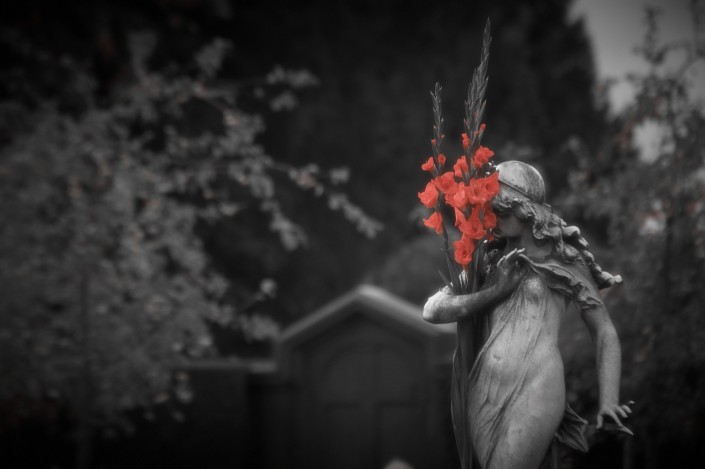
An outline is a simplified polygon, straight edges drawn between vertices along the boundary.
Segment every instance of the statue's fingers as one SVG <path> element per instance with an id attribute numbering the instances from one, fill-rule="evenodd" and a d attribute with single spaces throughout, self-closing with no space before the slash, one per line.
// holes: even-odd
<path id="1" fill-rule="evenodd" d="M 515 250 L 508 253 L 501 257 L 497 265 L 499 266 L 497 267 L 502 266 L 507 262 L 511 255 Z"/>
<path id="2" fill-rule="evenodd" d="M 596 428 L 598 429 L 602 428 L 603 422 L 603 418 L 601 414 L 598 414 L 597 417 L 597 423 Z"/>
<path id="3" fill-rule="evenodd" d="M 617 415 L 613 410 L 608 410 L 606 413 L 613 419 L 618 426 L 623 426 L 622 422 L 621 421 Z"/>
<path id="4" fill-rule="evenodd" d="M 627 413 L 626 413 L 622 407 L 618 406 L 616 409 L 616 413 L 618 413 L 622 418 L 627 419 L 628 417 Z"/>
<path id="5" fill-rule="evenodd" d="M 521 248 L 523 249 L 516 249 L 510 253 L 511 259 L 512 262 L 516 261 L 519 257 L 525 250 L 525 248 Z"/>
<path id="6" fill-rule="evenodd" d="M 627 414 L 631 414 L 632 412 L 632 411 L 628 404 L 625 404 L 621 405 L 621 407 Z"/>

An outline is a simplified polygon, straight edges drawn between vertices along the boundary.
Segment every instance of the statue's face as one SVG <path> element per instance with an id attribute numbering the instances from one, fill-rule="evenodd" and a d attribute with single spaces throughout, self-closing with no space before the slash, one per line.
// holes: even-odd
<path id="1" fill-rule="evenodd" d="M 512 210 L 501 210 L 496 212 L 497 222 L 494 231 L 495 236 L 499 238 L 506 238 L 508 239 L 520 237 L 525 227 L 523 223 L 515 216 Z"/>

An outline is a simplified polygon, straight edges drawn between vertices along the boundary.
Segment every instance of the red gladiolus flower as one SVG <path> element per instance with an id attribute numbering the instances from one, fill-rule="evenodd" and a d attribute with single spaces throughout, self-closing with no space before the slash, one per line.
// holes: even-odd
<path id="1" fill-rule="evenodd" d="M 438 155 L 438 157 L 439 165 L 442 166 L 444 165 L 446 160 L 446 156 L 442 153 Z"/>
<path id="2" fill-rule="evenodd" d="M 454 225 L 457 227 L 462 223 L 466 221 L 465 215 L 463 211 L 457 208 L 454 208 L 455 220 L 455 221 Z"/>
<path id="3" fill-rule="evenodd" d="M 433 157 L 429 157 L 429 159 L 425 163 L 421 165 L 422 170 L 432 173 L 434 172 L 435 168 Z"/>
<path id="4" fill-rule="evenodd" d="M 475 245 L 471 238 L 464 236 L 459 240 L 458 240 L 453 243 L 454 251 L 454 258 L 457 263 L 462 265 L 465 270 L 468 264 L 472 261 L 472 256 L 475 249 Z"/>
<path id="5" fill-rule="evenodd" d="M 465 152 L 467 152 L 469 148 L 469 138 L 466 132 L 461 134 L 462 140 L 462 144 Z"/>
<path id="6" fill-rule="evenodd" d="M 463 186 L 459 183 L 458 190 L 453 194 L 446 194 L 445 199 L 447 204 L 452 207 L 456 208 L 461 209 L 465 208 L 469 202 Z"/>
<path id="7" fill-rule="evenodd" d="M 484 205 L 483 210 L 484 214 L 483 219 L 483 224 L 485 229 L 491 229 L 495 227 L 497 222 L 496 216 L 493 212 L 489 203 Z"/>
<path id="8" fill-rule="evenodd" d="M 436 211 L 428 218 L 423 220 L 424 225 L 435 230 L 439 234 L 441 234 L 443 229 L 443 223 L 441 214 Z"/>
<path id="9" fill-rule="evenodd" d="M 480 146 L 475 152 L 473 156 L 472 161 L 474 167 L 479 168 L 486 164 L 489 160 L 494 154 L 494 152 L 488 148 L 484 146 Z"/>
<path id="10" fill-rule="evenodd" d="M 486 231 L 479 216 L 479 207 L 476 207 L 473 211 L 470 217 L 464 222 L 460 224 L 458 228 L 463 234 L 471 239 L 475 239 L 478 240 L 485 236 Z"/>
<path id="11" fill-rule="evenodd" d="M 459 178 L 463 178 L 463 175 L 469 172 L 469 169 L 467 163 L 466 158 L 463 154 L 463 156 L 459 157 L 453 167 L 454 171 L 454 175 Z"/>
<path id="12" fill-rule="evenodd" d="M 479 204 L 483 204 L 488 201 L 492 196 L 487 192 L 485 182 L 484 184 L 484 179 L 471 179 L 469 185 L 465 187 L 465 192 L 470 204 L 476 205 Z"/>
<path id="13" fill-rule="evenodd" d="M 458 184 L 455 182 L 453 172 L 447 172 L 435 178 L 433 182 L 439 190 L 445 194 L 454 194 L 458 189 Z"/>
<path id="14" fill-rule="evenodd" d="M 429 208 L 434 208 L 437 202 L 438 192 L 435 186 L 432 182 L 428 182 L 423 192 L 418 193 L 418 196 L 423 205 Z"/>
<path id="15" fill-rule="evenodd" d="M 484 185 L 486 193 L 488 194 L 488 200 L 495 196 L 495 195 L 499 193 L 500 188 L 498 178 L 500 173 L 496 171 L 489 176 L 485 178 L 481 179 Z"/>

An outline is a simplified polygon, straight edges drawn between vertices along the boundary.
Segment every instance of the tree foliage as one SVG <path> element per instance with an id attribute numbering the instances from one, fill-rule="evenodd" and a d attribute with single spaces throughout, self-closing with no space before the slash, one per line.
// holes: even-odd
<path id="1" fill-rule="evenodd" d="M 703 2 L 694 2 L 693 41 L 665 45 L 658 36 L 658 11 L 650 8 L 646 11 L 647 35 L 638 52 L 649 66 L 647 72 L 628 77 L 636 91 L 635 101 L 617 117 L 612 135 L 594 158 L 582 153 L 582 168 L 571 173 L 571 189 L 562 208 L 594 227 L 602 226 L 610 246 L 609 267 L 623 274 L 626 282 L 622 290 L 610 294 L 608 301 L 622 332 L 624 365 L 623 395 L 638 402 L 633 422 L 638 436 L 649 446 L 672 443 L 695 449 L 694 443 L 703 434 L 705 358 L 701 345 L 705 340 L 705 298 L 701 286 L 705 281 L 705 154 L 705 106 L 692 95 L 691 71 L 705 60 Z M 646 129 L 660 136 L 654 159 L 647 159 L 634 147 L 634 136 Z M 663 463 L 673 464 L 678 458 L 671 453 Z M 583 362 L 576 367 L 590 366 Z M 580 379 L 574 385 L 581 387 Z"/>
<path id="2" fill-rule="evenodd" d="M 42 67 L 59 69 L 66 75 L 80 109 L 69 116 L 56 102 L 39 100 L 34 108 L 18 93 L 0 103 L 8 141 L 0 151 L 0 212 L 7 221 L 0 242 L 0 375 L 0 399 L 20 395 L 38 399 L 47 396 L 68 403 L 92 424 L 119 421 L 124 410 L 192 399 L 187 374 L 172 372 L 184 360 L 216 355 L 212 327 L 239 329 L 247 336 L 262 338 L 277 332 L 277 324 L 268 317 L 242 314 L 255 303 L 275 294 L 276 284 L 269 278 L 227 278 L 211 263 L 197 229 L 199 225 L 213 225 L 225 219 L 248 222 L 248 214 L 257 213 L 287 252 L 306 244 L 306 232 L 283 211 L 278 189 L 287 179 L 291 186 L 325 199 L 333 210 L 340 210 L 365 235 L 373 237 L 381 227 L 335 187 L 347 179 L 344 168 L 326 171 L 313 164 L 297 167 L 282 163 L 269 156 L 257 139 L 266 126 L 260 115 L 244 111 L 238 102 L 244 94 L 257 88 L 262 99 L 273 111 L 284 111 L 296 105 L 295 91 L 319 84 L 311 73 L 277 67 L 261 79 L 242 84 L 218 80 L 218 72 L 231 46 L 226 40 L 215 40 L 199 50 L 187 67 L 153 71 L 146 66 L 156 42 L 153 33 L 134 33 L 129 37 L 132 79 L 105 103 L 95 102 L 95 83 L 83 66 L 66 56 L 56 62 L 17 35 L 12 50 L 24 61 L 44 61 Z M 11 70 L 14 85 L 30 67 Z"/>

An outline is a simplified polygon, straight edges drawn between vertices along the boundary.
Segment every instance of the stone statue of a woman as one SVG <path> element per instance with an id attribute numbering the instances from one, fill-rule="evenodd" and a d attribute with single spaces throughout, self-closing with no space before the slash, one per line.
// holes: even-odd
<path id="1" fill-rule="evenodd" d="M 558 346 L 558 335 L 562 317 L 572 302 L 577 304 L 581 315 L 593 338 L 596 350 L 599 385 L 599 409 L 597 415 L 597 428 L 602 427 L 606 416 L 620 426 L 631 410 L 618 402 L 621 360 L 619 339 L 598 290 L 622 282 L 598 267 L 577 227 L 569 226 L 546 205 L 543 180 L 536 169 L 524 163 L 512 161 L 498 165 L 500 191 L 491 203 L 497 218 L 495 236 L 479 269 L 481 287 L 477 292 L 465 295 L 452 295 L 447 288 L 429 298 L 424 307 L 423 318 L 432 323 L 460 322 L 474 318 L 472 334 L 476 349 L 466 371 L 454 364 L 454 382 L 467 381 L 462 396 L 454 396 L 453 420 L 457 439 L 460 450 L 463 468 L 500 469 L 535 469 L 546 463 L 554 438 L 582 450 L 588 450 L 578 428 L 586 423 L 566 405 L 564 370 Z"/>

